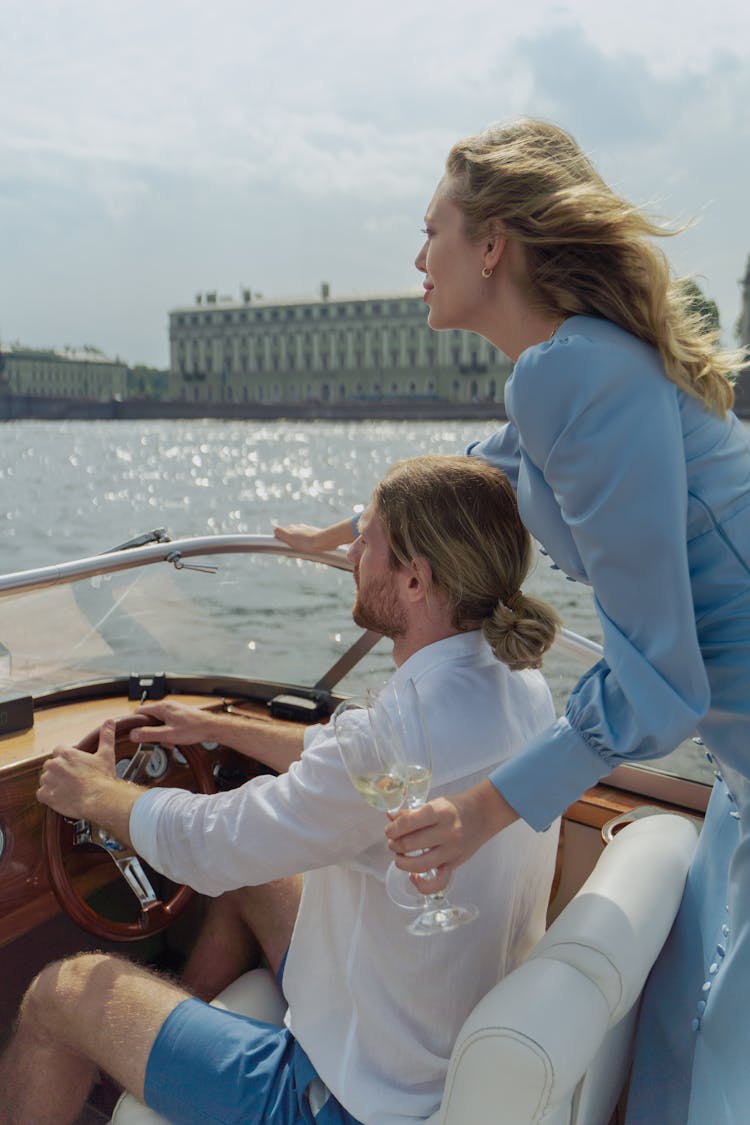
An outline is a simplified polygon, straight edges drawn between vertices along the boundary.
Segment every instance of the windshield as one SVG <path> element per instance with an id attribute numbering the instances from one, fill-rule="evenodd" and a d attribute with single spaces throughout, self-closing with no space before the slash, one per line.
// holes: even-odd
<path id="1" fill-rule="evenodd" d="M 0 692 L 41 696 L 61 689 L 98 680 L 165 671 L 173 675 L 224 676 L 312 687 L 362 634 L 351 618 L 353 583 L 348 571 L 282 555 L 253 553 L 206 555 L 184 560 L 180 569 L 163 562 L 0 597 Z M 383 644 L 377 661 L 385 678 L 390 668 L 388 649 Z M 192 567 L 216 567 L 215 574 Z M 119 562 L 123 554 L 110 556 Z"/>
<path id="2" fill-rule="evenodd" d="M 95 557 L 88 565 L 121 569 L 41 587 L 0 594 L 0 693 L 40 697 L 84 684 L 166 672 L 169 676 L 232 678 L 237 695 L 243 694 L 248 681 L 312 688 L 324 681 L 324 687 L 353 695 L 384 682 L 393 671 L 390 643 L 383 641 L 363 654 L 359 652 L 329 673 L 364 634 L 352 621 L 353 581 L 342 552 L 328 554 L 326 563 L 293 556 L 270 537 L 227 537 L 232 553 L 212 552 L 209 540 L 186 540 Z M 600 658 L 599 646 L 578 635 L 567 634 L 547 656 L 544 668 L 559 715 L 564 713 L 567 697 L 586 667 Z M 688 739 L 672 754 L 655 762 L 651 767 L 703 783 L 711 780 L 703 749 Z M 175 565 L 166 559 L 178 544 L 184 548 Z"/>

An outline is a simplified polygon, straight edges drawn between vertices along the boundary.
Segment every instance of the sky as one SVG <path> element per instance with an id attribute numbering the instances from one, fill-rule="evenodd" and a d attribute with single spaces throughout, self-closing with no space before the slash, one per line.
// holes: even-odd
<path id="1" fill-rule="evenodd" d="M 169 365 L 168 314 L 209 289 L 238 300 L 244 287 L 269 299 L 313 298 L 328 281 L 332 297 L 421 290 L 414 263 L 424 214 L 452 143 L 494 121 L 524 113 L 552 120 L 570 130 L 614 188 L 663 219 L 690 224 L 685 232 L 661 243 L 678 273 L 691 274 L 718 304 L 726 342 L 732 342 L 750 243 L 750 5 L 739 0 L 572 0 L 568 2 L 487 0 L 210 0 L 0 0 L 0 345 L 96 347 L 131 364 Z"/>

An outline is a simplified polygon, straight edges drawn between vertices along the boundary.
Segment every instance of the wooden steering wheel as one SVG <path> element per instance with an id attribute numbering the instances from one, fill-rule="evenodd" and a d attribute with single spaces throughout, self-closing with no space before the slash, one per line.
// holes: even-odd
<path id="1" fill-rule="evenodd" d="M 97 826 L 86 821 L 71 822 L 47 807 L 44 820 L 43 843 L 52 890 L 64 911 L 83 929 L 102 939 L 122 942 L 133 941 L 161 932 L 184 911 L 195 893 L 190 887 L 182 885 L 166 903 L 157 898 L 137 856 Z M 108 853 L 140 903 L 140 916 L 134 922 L 111 920 L 95 911 L 77 891 L 64 860 L 73 848 L 83 844 L 94 844 Z M 203 793 L 216 792 L 213 775 L 205 755 L 198 746 L 184 746 L 179 749 L 185 765 L 173 763 L 165 777 L 168 783 Z M 117 720 L 116 739 L 142 723 L 143 718 L 134 714 Z M 78 743 L 78 748 L 90 754 L 97 749 L 100 731 L 98 727 Z"/>

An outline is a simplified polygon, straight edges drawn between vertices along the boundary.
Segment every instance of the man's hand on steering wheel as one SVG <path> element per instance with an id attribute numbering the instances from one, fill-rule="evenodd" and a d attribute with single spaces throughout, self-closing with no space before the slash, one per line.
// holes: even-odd
<path id="1" fill-rule="evenodd" d="M 111 832 L 124 844 L 130 844 L 128 826 L 132 806 L 144 790 L 127 782 L 118 780 L 115 773 L 115 720 L 109 720 L 102 725 L 97 748 L 93 754 L 85 752 L 74 746 L 58 746 L 43 766 L 37 796 L 38 800 L 63 816 L 73 819 L 82 819 L 94 821 Z"/>
<path id="2" fill-rule="evenodd" d="M 128 736 L 133 743 L 156 743 L 169 747 L 192 745 L 205 741 L 218 740 L 216 736 L 217 716 L 203 709 L 169 701 L 141 704 L 136 715 L 142 721 L 131 729 Z"/>

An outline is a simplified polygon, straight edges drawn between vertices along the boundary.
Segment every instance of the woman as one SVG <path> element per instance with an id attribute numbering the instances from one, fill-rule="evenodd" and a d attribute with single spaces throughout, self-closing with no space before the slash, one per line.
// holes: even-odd
<path id="1" fill-rule="evenodd" d="M 750 963 L 750 443 L 730 409 L 734 396 L 726 375 L 742 367 L 741 355 L 722 352 L 650 239 L 667 233 L 610 190 L 565 131 L 544 122 L 523 120 L 457 143 L 427 213 L 425 244 L 418 257 L 431 327 L 467 329 L 482 334 L 515 361 L 506 389 L 507 426 L 469 451 L 503 468 L 515 484 L 523 521 L 567 575 L 592 585 L 603 632 L 604 658 L 576 685 L 563 718 L 475 789 L 399 817 L 387 830 L 400 867 L 414 872 L 425 863 L 406 854 L 427 848 L 440 877 L 422 885 L 434 889 L 490 836 L 520 817 L 540 830 L 615 765 L 666 755 L 697 728 L 716 763 L 717 778 L 677 923 L 651 979 L 643 1013 L 628 1111 L 628 1122 L 723 1125 L 749 1119 L 750 1012 L 745 1001 Z"/>

